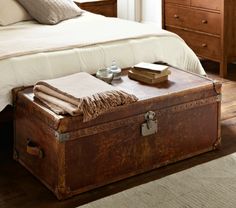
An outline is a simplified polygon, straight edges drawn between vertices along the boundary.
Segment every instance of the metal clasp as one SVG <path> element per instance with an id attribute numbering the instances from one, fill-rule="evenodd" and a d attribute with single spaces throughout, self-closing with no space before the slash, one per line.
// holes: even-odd
<path id="1" fill-rule="evenodd" d="M 152 111 L 148 111 L 145 115 L 145 118 L 146 122 L 142 124 L 141 128 L 141 132 L 142 136 L 146 136 L 151 135 L 157 133 L 158 128 L 157 125 L 157 121 L 155 117 L 156 117 L 156 113 Z"/>

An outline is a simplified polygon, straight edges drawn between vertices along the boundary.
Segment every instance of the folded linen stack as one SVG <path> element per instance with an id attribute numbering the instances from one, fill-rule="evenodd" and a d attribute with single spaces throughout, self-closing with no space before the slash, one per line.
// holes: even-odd
<path id="1" fill-rule="evenodd" d="M 132 103 L 137 101 L 138 99 L 136 96 L 123 91 L 100 80 L 85 72 L 83 72 L 55 79 L 39 81 L 34 87 L 34 93 L 35 97 L 41 101 L 49 108 L 53 111 L 58 114 L 69 114 L 73 116 L 79 115 L 83 115 L 83 121 L 85 122 L 95 118 L 99 115 L 106 112 L 115 107 L 118 106 Z"/>

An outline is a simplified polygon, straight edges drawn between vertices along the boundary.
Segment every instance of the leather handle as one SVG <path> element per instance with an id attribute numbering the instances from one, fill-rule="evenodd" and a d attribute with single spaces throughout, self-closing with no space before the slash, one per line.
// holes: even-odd
<path id="1" fill-rule="evenodd" d="M 31 140 L 29 138 L 27 141 L 27 145 L 26 150 L 28 154 L 39 158 L 42 159 L 44 157 L 44 153 L 42 149 L 35 143 Z"/>

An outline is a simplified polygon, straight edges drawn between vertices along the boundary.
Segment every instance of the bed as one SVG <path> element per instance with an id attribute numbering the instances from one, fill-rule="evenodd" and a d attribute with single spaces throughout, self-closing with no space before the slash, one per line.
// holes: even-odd
<path id="1" fill-rule="evenodd" d="M 195 54 L 185 43 L 180 37 L 172 33 L 156 28 L 152 25 L 148 25 L 115 18 L 110 18 L 94 14 L 85 11 L 81 16 L 64 21 L 56 25 L 45 25 L 39 24 L 35 21 L 27 21 L 21 22 L 7 26 L 0 26 L 0 68 L 1 72 L 0 81 L 0 112 L 8 105 L 12 104 L 11 89 L 22 86 L 32 85 L 39 80 L 59 77 L 77 72 L 84 71 L 93 74 L 99 69 L 110 66 L 114 59 L 120 68 L 127 68 L 142 61 L 147 62 L 163 62 L 175 67 L 193 72 L 205 76 L 205 72 L 200 62 Z"/>

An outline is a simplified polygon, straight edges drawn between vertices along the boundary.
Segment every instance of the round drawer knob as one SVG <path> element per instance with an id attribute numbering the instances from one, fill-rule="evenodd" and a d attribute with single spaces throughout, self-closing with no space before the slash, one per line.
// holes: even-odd
<path id="1" fill-rule="evenodd" d="M 204 42 L 202 45 L 203 48 L 206 48 L 207 46 L 206 42 L 205 44 Z"/>
<path id="2" fill-rule="evenodd" d="M 175 14 L 174 17 L 175 19 L 179 19 L 179 15 Z"/>
<path id="3" fill-rule="evenodd" d="M 202 20 L 202 24 L 207 24 L 209 22 L 206 20 Z"/>

